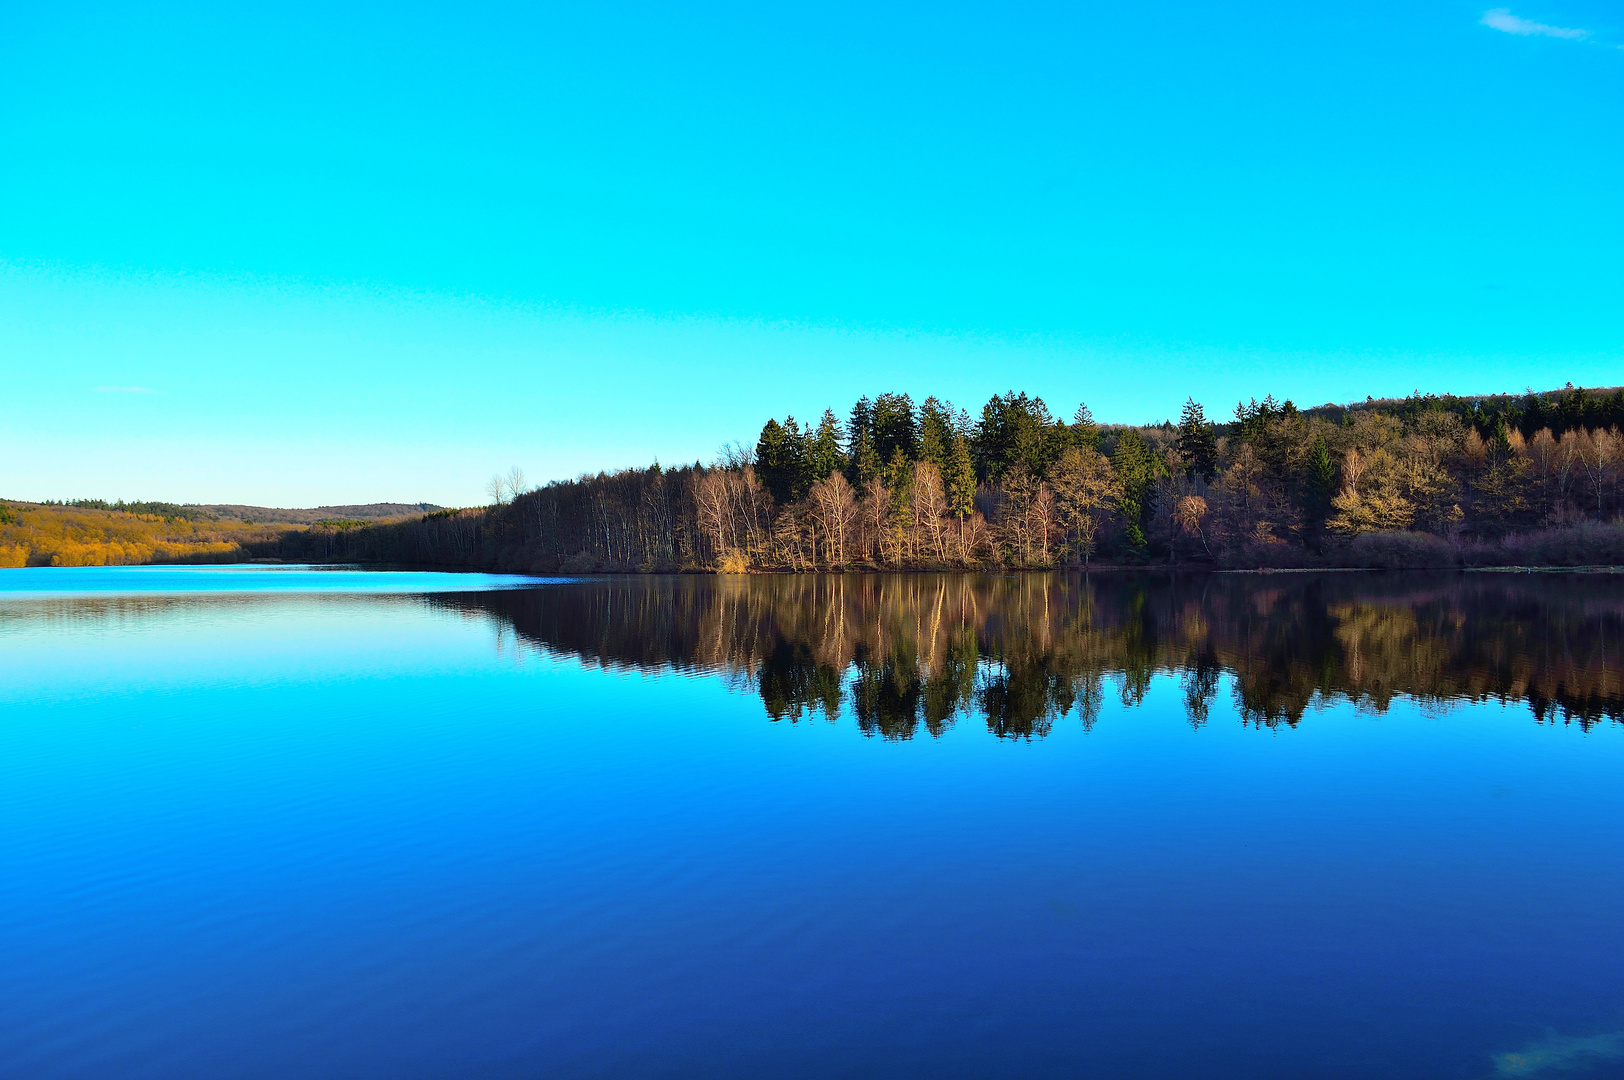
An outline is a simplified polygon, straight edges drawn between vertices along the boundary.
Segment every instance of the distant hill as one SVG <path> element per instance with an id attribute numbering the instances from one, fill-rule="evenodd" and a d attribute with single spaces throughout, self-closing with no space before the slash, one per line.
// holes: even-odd
<path id="1" fill-rule="evenodd" d="M 323 506 L 312 508 L 279 508 L 234 504 L 187 504 L 186 510 L 199 511 L 219 519 L 238 520 L 250 523 L 279 523 L 307 525 L 326 520 L 377 521 L 417 515 L 442 509 L 442 507 L 427 503 L 373 503 L 358 505 Z"/>
<path id="2" fill-rule="evenodd" d="M 151 563 L 226 563 L 279 554 L 281 539 L 319 521 L 373 522 L 418 518 L 441 508 L 429 503 L 402 504 L 392 503 L 304 508 L 275 508 L 230 504 L 180 506 L 168 503 L 78 500 L 68 503 L 33 503 L 0 499 L 0 567 L 116 565 Z"/>

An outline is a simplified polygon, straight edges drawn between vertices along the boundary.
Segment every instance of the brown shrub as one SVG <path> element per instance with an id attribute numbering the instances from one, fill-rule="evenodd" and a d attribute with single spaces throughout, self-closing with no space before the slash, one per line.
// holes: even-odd
<path id="1" fill-rule="evenodd" d="M 1586 523 L 1565 528 L 1551 529 L 1508 536 L 1498 546 L 1473 555 L 1490 556 L 1476 565 L 1571 566 L 1598 565 L 1624 565 L 1624 526 Z"/>
<path id="2" fill-rule="evenodd" d="M 1457 545 L 1442 537 L 1429 533 L 1406 531 L 1368 532 L 1357 536 L 1341 553 L 1336 565 L 1368 568 L 1396 569 L 1451 568 L 1460 566 L 1462 561 Z"/>

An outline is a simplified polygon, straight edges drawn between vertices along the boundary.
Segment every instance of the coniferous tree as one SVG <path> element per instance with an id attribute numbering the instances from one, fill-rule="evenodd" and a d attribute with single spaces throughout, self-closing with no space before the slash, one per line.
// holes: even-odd
<path id="1" fill-rule="evenodd" d="M 919 411 L 920 446 L 919 459 L 934 464 L 945 476 L 954 435 L 954 413 L 951 406 L 931 396 L 921 405 Z"/>
<path id="2" fill-rule="evenodd" d="M 792 415 L 784 423 L 784 449 L 783 466 L 786 489 L 791 502 L 796 502 L 804 497 L 812 481 L 812 466 L 813 434 L 810 428 L 802 430 Z"/>
<path id="3" fill-rule="evenodd" d="M 1080 449 L 1098 450 L 1100 442 L 1100 431 L 1086 403 L 1080 403 L 1074 414 L 1072 425 L 1073 442 Z"/>
<path id="4" fill-rule="evenodd" d="M 948 462 L 944 477 L 950 513 L 962 522 L 972 514 L 977 486 L 975 473 L 970 451 L 969 441 L 962 433 L 953 437 Z"/>
<path id="5" fill-rule="evenodd" d="M 1039 461 L 1045 474 L 1049 473 L 1066 451 L 1077 447 L 1075 436 L 1071 425 L 1056 416 L 1042 431 L 1039 454 Z"/>
<path id="6" fill-rule="evenodd" d="M 887 520 L 893 552 L 900 558 L 909 531 L 912 470 L 911 464 L 901 446 L 893 448 L 891 459 L 886 471 L 886 484 L 890 500 L 887 509 Z"/>
<path id="7" fill-rule="evenodd" d="M 1009 456 L 1003 421 L 1002 401 L 996 394 L 983 406 L 979 420 L 976 425 L 972 443 L 973 459 L 979 478 L 990 483 L 998 481 L 1007 469 Z"/>
<path id="8" fill-rule="evenodd" d="M 869 397 L 863 396 L 853 406 L 846 427 L 846 435 L 848 455 L 848 480 L 857 487 L 872 474 L 859 476 L 859 451 L 864 442 L 872 451 L 873 445 L 873 408 Z"/>
<path id="9" fill-rule="evenodd" d="M 847 426 L 848 434 L 853 440 L 861 432 L 869 432 L 872 436 L 873 407 L 869 398 L 865 395 L 853 405 Z"/>
<path id="10" fill-rule="evenodd" d="M 899 446 L 893 450 L 891 459 L 887 466 L 885 479 L 888 487 L 894 492 L 900 489 L 905 490 L 910 482 L 911 472 L 911 463 Z"/>
<path id="11" fill-rule="evenodd" d="M 1530 393 L 1525 399 L 1522 408 L 1519 412 L 1523 429 L 1526 433 L 1531 434 L 1543 428 L 1556 426 L 1552 422 L 1553 418 L 1545 407 L 1545 403 L 1540 395 Z M 1502 418 L 1486 415 L 1483 419 L 1481 434 L 1486 438 L 1492 438 L 1499 424 L 1504 422 Z M 1553 434 L 1559 433 L 1553 429 Z"/>
<path id="12" fill-rule="evenodd" d="M 1111 462 L 1120 486 L 1118 509 L 1123 520 L 1125 539 L 1133 552 L 1142 556 L 1148 544 L 1144 528 L 1154 510 L 1155 492 L 1154 483 L 1159 472 L 1157 459 L 1137 431 L 1128 428 L 1119 440 Z"/>
<path id="13" fill-rule="evenodd" d="M 1064 449 L 1055 439 L 1054 421 L 1042 399 L 1011 391 L 1002 396 L 994 396 L 983 408 L 972 447 L 980 477 L 995 482 L 1009 469 L 1019 463 L 1031 476 L 1041 476 Z"/>
<path id="14" fill-rule="evenodd" d="M 909 463 L 919 458 L 919 432 L 913 404 L 908 394 L 887 393 L 879 396 L 874 402 L 872 414 L 873 440 L 876 453 L 883 462 L 889 463 L 898 449 Z"/>
<path id="15" fill-rule="evenodd" d="M 852 437 L 851 450 L 848 463 L 849 480 L 854 488 L 861 489 L 871 480 L 879 476 L 882 471 L 882 463 L 873 442 L 870 431 L 865 428 Z"/>
<path id="16" fill-rule="evenodd" d="M 812 482 L 821 481 L 836 471 L 842 471 L 846 465 L 846 456 L 843 443 L 843 432 L 839 421 L 833 411 L 826 409 L 811 442 L 810 461 Z"/>
<path id="17" fill-rule="evenodd" d="M 783 427 L 774 419 L 769 419 L 762 429 L 756 446 L 755 457 L 756 472 L 776 501 L 782 504 L 789 500 L 790 480 L 785 468 L 785 433 Z"/>
<path id="18" fill-rule="evenodd" d="M 1177 448 L 1187 476 L 1198 477 L 1210 483 L 1216 474 L 1217 460 L 1217 442 L 1213 425 L 1206 420 L 1202 406 L 1191 397 L 1185 403 L 1178 428 Z"/>
<path id="19" fill-rule="evenodd" d="M 1310 449 L 1307 461 L 1307 470 L 1304 482 L 1304 501 L 1310 523 L 1316 528 L 1322 527 L 1331 510 L 1331 503 L 1337 492 L 1338 471 L 1336 461 L 1323 434 L 1317 435 Z"/>
<path id="20" fill-rule="evenodd" d="M 811 441 L 807 433 L 803 433 L 794 417 L 789 417 L 783 425 L 772 419 L 763 428 L 756 447 L 756 472 L 778 505 L 787 505 L 802 498 L 811 484 Z"/>

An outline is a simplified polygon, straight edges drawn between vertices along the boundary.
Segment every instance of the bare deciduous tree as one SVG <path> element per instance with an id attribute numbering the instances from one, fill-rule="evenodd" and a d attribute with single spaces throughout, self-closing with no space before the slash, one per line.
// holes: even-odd
<path id="1" fill-rule="evenodd" d="M 494 473 L 485 486 L 485 493 L 489 496 L 492 505 L 502 505 L 509 501 L 507 484 L 503 477 Z"/>
<path id="2" fill-rule="evenodd" d="M 935 559 L 939 561 L 946 557 L 943 545 L 944 521 L 948 508 L 939 471 L 935 465 L 927 460 L 915 463 L 909 495 L 911 523 L 916 534 L 914 550 L 919 551 L 926 542 Z"/>
<path id="3" fill-rule="evenodd" d="M 813 484 L 808 496 L 813 512 L 813 520 L 822 544 L 824 564 L 833 567 L 845 566 L 849 534 L 855 522 L 858 509 L 853 492 L 842 474 L 834 472 L 824 479 Z"/>

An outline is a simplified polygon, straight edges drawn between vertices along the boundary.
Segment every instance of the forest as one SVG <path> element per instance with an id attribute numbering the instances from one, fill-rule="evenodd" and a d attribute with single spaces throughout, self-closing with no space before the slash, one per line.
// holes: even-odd
<path id="1" fill-rule="evenodd" d="M 242 561 L 264 546 L 274 546 L 290 527 L 287 523 L 260 525 L 218 520 L 193 508 L 164 503 L 110 503 L 100 500 L 76 500 L 70 503 L 0 502 L 0 568 L 35 566 L 131 565 L 150 563 L 221 563 Z"/>
<path id="2" fill-rule="evenodd" d="M 547 572 L 790 571 L 857 569 L 1020 569 L 1163 564 L 1241 568 L 1624 564 L 1624 390 L 1568 388 L 1518 396 L 1466 397 L 1426 395 L 1306 408 L 1270 397 L 1239 403 L 1228 420 L 1214 420 L 1192 399 L 1177 420 L 1145 426 L 1097 424 L 1085 404 L 1060 417 L 1040 398 L 1014 392 L 992 397 L 975 415 L 932 396 L 917 404 L 902 392 L 861 398 L 844 418 L 829 409 L 813 422 L 768 419 L 752 445 L 731 444 L 710 464 L 623 469 L 526 489 L 519 474 L 493 481 L 491 505 L 390 524 L 311 528 L 259 549 L 276 557 L 391 561 Z"/>

